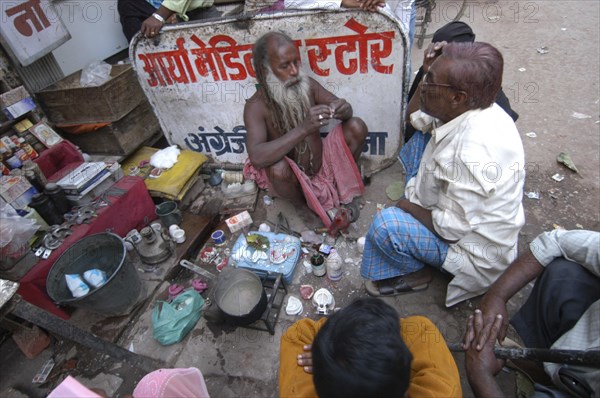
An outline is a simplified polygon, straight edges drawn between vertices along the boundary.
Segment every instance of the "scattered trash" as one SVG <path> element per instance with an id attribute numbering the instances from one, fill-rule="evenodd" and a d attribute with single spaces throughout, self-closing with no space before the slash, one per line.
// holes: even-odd
<path id="1" fill-rule="evenodd" d="M 270 206 L 273 202 L 272 198 L 270 196 L 266 195 L 263 196 L 263 201 L 266 206 Z"/>
<path id="2" fill-rule="evenodd" d="M 335 308 L 335 301 L 330 291 L 324 288 L 320 288 L 322 289 L 317 290 L 312 298 L 313 304 L 317 309 L 317 314 L 322 315 L 326 315 Z"/>
<path id="3" fill-rule="evenodd" d="M 92 287 L 98 288 L 104 285 L 107 281 L 106 274 L 104 271 L 97 269 L 91 269 L 83 272 L 83 277 Z"/>
<path id="4" fill-rule="evenodd" d="M 558 162 L 564 165 L 571 170 L 578 173 L 580 172 L 578 170 L 571 158 L 569 154 L 562 152 L 557 156 L 557 162 Z"/>
<path id="5" fill-rule="evenodd" d="M 403 181 L 398 181 L 391 183 L 386 189 L 386 193 L 389 199 L 393 201 L 398 201 L 404 194 L 405 185 Z"/>
<path id="6" fill-rule="evenodd" d="M 222 178 L 222 172 L 218 171 L 215 171 L 210 177 L 208 183 L 212 186 L 217 186 L 222 183 L 223 179 Z"/>
<path id="7" fill-rule="evenodd" d="M 159 178 L 162 174 L 163 170 L 164 169 L 156 167 L 152 169 L 149 175 L 149 178 L 156 179 L 154 178 Z"/>
<path id="8" fill-rule="evenodd" d="M 354 260 L 353 259 L 349 257 L 350 258 L 346 258 L 344 261 L 345 264 L 352 265 L 354 264 Z"/>
<path id="9" fill-rule="evenodd" d="M 321 254 L 316 253 L 312 256 L 310 261 L 311 263 L 312 270 L 314 275 L 320 277 L 324 276 L 326 272 L 325 259 Z"/>
<path id="10" fill-rule="evenodd" d="M 326 261 L 326 273 L 328 278 L 332 281 L 336 281 L 340 280 L 343 274 L 343 261 L 340 255 L 338 254 L 336 249 L 332 249 Z"/>
<path id="11" fill-rule="evenodd" d="M 192 282 L 192 287 L 199 293 L 203 293 L 208 287 L 207 283 L 205 282 L 201 279 L 193 279 Z"/>
<path id="12" fill-rule="evenodd" d="M 47 379 L 55 364 L 54 360 L 51 358 L 44 363 L 42 367 L 34 377 L 32 380 L 33 383 L 40 384 L 44 383 Z"/>
<path id="13" fill-rule="evenodd" d="M 135 353 L 135 350 L 133 342 L 131 342 L 128 348 L 128 352 L 129 350 L 130 352 Z"/>
<path id="14" fill-rule="evenodd" d="M 574 118 L 579 119 L 586 119 L 591 118 L 591 116 L 586 114 L 581 113 L 573 111 L 571 116 Z"/>
<path id="15" fill-rule="evenodd" d="M 297 298 L 293 296 L 289 296 L 288 301 L 286 308 L 286 314 L 291 316 L 300 314 L 303 310 L 303 306 L 301 301 Z"/>
<path id="16" fill-rule="evenodd" d="M 336 237 L 340 233 L 348 233 L 348 228 L 351 222 L 352 215 L 350 210 L 346 208 L 342 207 L 338 208 L 327 231 L 330 238 L 331 237 Z"/>
<path id="17" fill-rule="evenodd" d="M 525 194 L 528 198 L 533 199 L 539 200 L 540 199 L 540 195 L 539 192 L 533 191 L 525 193 Z"/>
<path id="18" fill-rule="evenodd" d="M 553 228 L 557 230 L 564 230 L 566 229 L 562 226 L 558 224 L 554 223 L 553 224 Z"/>
<path id="19" fill-rule="evenodd" d="M 259 226 L 258 230 L 261 232 L 271 232 L 271 229 L 269 225 L 265 223 L 261 223 Z"/>
<path id="20" fill-rule="evenodd" d="M 549 50 L 547 46 L 541 46 L 543 47 L 537 48 L 537 52 L 540 54 L 546 54 L 550 51 Z"/>
<path id="21" fill-rule="evenodd" d="M 301 238 L 302 242 L 309 244 L 320 244 L 324 241 L 322 236 L 317 234 L 312 230 L 306 230 L 301 233 Z"/>
<path id="22" fill-rule="evenodd" d="M 307 300 L 311 299 L 314 293 L 314 289 L 312 285 L 301 285 L 300 290 L 301 297 L 306 300 Z"/>
<path id="23" fill-rule="evenodd" d="M 176 297 L 182 293 L 184 289 L 184 286 L 180 284 L 171 284 L 168 289 L 168 297 L 169 301 L 173 301 Z"/>
<path id="24" fill-rule="evenodd" d="M 565 179 L 564 175 L 557 173 L 556 174 L 552 176 L 552 179 L 558 182 L 560 182 Z"/>
<path id="25" fill-rule="evenodd" d="M 305 261 L 304 260 L 303 265 L 305 269 L 306 273 L 312 273 L 312 266 L 310 262 L 309 261 Z"/>
<path id="26" fill-rule="evenodd" d="M 359 238 L 358 238 L 356 243 L 357 247 L 357 249 L 361 254 L 363 253 L 366 239 L 365 237 L 361 237 Z"/>
<path id="27" fill-rule="evenodd" d="M 385 204 L 377 203 L 376 207 L 377 211 L 381 211 L 381 210 L 385 209 Z"/>
<path id="28" fill-rule="evenodd" d="M 526 70 L 526 68 L 522 67 L 517 70 L 521 72 L 527 71 Z"/>
<path id="29" fill-rule="evenodd" d="M 561 28 L 561 31 L 565 31 L 568 29 L 566 28 Z"/>
<path id="30" fill-rule="evenodd" d="M 526 133 L 526 136 L 530 138 L 536 138 L 537 136 L 538 135 L 534 132 L 533 131 Z"/>

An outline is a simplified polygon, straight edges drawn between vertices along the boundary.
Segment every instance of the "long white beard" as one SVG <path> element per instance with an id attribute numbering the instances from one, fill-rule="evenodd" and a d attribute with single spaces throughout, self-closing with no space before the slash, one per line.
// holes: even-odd
<path id="1" fill-rule="evenodd" d="M 303 72 L 300 70 L 298 76 L 285 82 L 281 82 L 274 74 L 269 66 L 267 66 L 267 74 L 266 79 L 268 92 L 282 111 L 282 119 L 286 133 L 296 127 L 303 121 L 309 110 L 311 102 L 310 97 L 311 90 L 309 80 Z"/>

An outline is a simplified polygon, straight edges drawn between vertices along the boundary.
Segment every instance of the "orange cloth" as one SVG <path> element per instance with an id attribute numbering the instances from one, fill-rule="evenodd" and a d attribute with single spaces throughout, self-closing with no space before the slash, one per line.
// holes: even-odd
<path id="1" fill-rule="evenodd" d="M 427 318 L 420 316 L 414 316 L 400 319 L 401 333 L 402 337 L 413 356 L 408 397 L 461 397 L 462 393 L 457 366 L 449 350 L 443 337 L 435 325 Z M 303 319 L 295 323 L 282 335 L 280 345 L 279 394 L 281 398 L 317 397 L 312 379 L 312 375 L 305 372 L 302 367 L 297 365 L 297 355 L 302 353 L 304 345 L 311 344 L 318 331 L 327 319 L 323 318 L 316 322 L 309 319 Z"/>

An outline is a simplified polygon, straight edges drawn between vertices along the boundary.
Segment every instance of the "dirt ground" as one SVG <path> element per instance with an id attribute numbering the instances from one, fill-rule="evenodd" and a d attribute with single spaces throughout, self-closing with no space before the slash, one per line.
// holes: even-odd
<path id="1" fill-rule="evenodd" d="M 473 27 L 478 40 L 492 43 L 503 52 L 505 63 L 503 88 L 520 117 L 517 123 L 522 138 L 526 156 L 525 193 L 539 194 L 539 199 L 523 198 L 527 221 L 520 234 L 520 251 L 541 232 L 557 227 L 600 230 L 600 154 L 599 93 L 600 3 L 594 0 L 546 1 L 501 1 L 470 2 L 462 19 Z M 286 326 L 298 319 L 284 314 L 280 319 L 275 336 L 248 333 L 246 329 L 216 333 L 202 319 L 175 361 L 174 366 L 198 366 L 205 374 L 209 390 L 214 397 L 277 397 L 278 337 Z M 142 373 L 128 365 L 80 348 L 73 350 L 69 344 L 59 341 L 34 360 L 25 360 L 10 338 L 1 343 L 0 391 L 13 386 L 31 396 L 44 396 L 50 386 L 34 387 L 30 380 L 46 359 L 57 352 L 77 357 L 81 360 L 76 373 L 94 384 L 92 380 L 109 385 L 107 390 L 116 396 L 132 391 Z M 401 316 L 420 314 L 431 317 L 450 343 L 458 342 L 463 331 L 465 318 L 477 305 L 477 298 L 448 309 L 443 305 L 447 281 L 447 277 L 437 274 L 426 292 L 384 299 L 396 308 Z M 326 287 L 332 291 L 339 307 L 365 294 L 359 274 L 360 256 L 351 242 L 338 240 L 337 244 L 344 258 L 350 258 L 354 261 L 345 265 L 345 275 L 341 282 L 335 283 L 305 273 L 300 264 L 289 290 L 294 293 L 300 284 L 311 283 L 315 288 Z M 387 185 L 402 178 L 398 163 L 372 177 L 365 196 L 361 217 L 350 230 L 353 237 L 363 236 L 378 205 L 393 205 L 384 192 Z M 253 216 L 254 221 L 275 220 L 279 211 L 287 215 L 291 228 L 301 231 L 307 227 L 306 219 L 287 203 L 277 200 L 266 208 L 260 198 Z M 440 26 L 456 3 L 438 0 L 438 7 L 434 14 L 434 25 Z M 506 396 L 514 396 L 514 377 L 503 373 L 499 379 Z M 555 160 L 562 151 L 569 154 L 580 172 L 574 173 Z M 415 71 L 421 63 L 422 50 L 414 46 L 411 63 Z M 520 292 L 510 303 L 509 311 L 513 313 L 528 294 Z M 306 303 L 302 316 L 315 317 L 310 304 Z M 463 377 L 463 392 L 466 397 L 473 396 Z M 456 354 L 455 358 L 463 376 L 462 355 Z M 560 182 L 552 178 L 556 173 L 565 177 Z"/>

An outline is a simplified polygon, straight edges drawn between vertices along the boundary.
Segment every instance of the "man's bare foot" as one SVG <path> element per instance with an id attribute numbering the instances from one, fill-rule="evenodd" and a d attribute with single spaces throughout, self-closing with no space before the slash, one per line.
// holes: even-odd
<path id="1" fill-rule="evenodd" d="M 300 219 L 304 224 L 306 228 L 312 230 L 316 228 L 323 227 L 323 223 L 319 216 L 310 209 L 305 203 L 304 205 L 295 207 L 298 215 Z"/>

